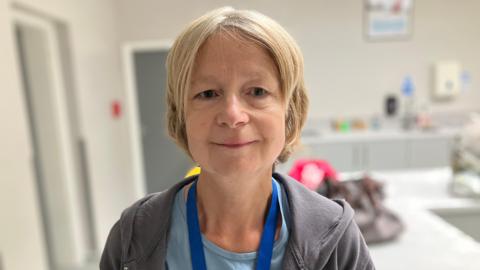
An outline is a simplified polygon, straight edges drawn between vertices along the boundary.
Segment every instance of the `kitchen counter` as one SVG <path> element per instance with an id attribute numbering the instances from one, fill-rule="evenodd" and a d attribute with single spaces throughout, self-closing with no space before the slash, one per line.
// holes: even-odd
<path id="1" fill-rule="evenodd" d="M 370 251 L 377 269 L 384 270 L 426 269 L 444 270 L 458 269 L 467 270 L 480 269 L 480 244 L 471 237 L 429 210 L 432 209 L 450 209 L 454 212 L 458 209 L 470 208 L 479 209 L 475 213 L 480 220 L 480 200 L 474 199 L 456 198 L 449 194 L 448 187 L 451 177 L 451 172 L 449 168 L 372 173 L 372 177 L 386 184 L 385 189 L 387 197 L 384 203 L 389 208 L 398 214 L 406 225 L 406 229 L 400 237 L 392 242 L 370 246 Z M 344 179 L 354 176 L 350 173 L 342 173 L 339 178 Z"/>

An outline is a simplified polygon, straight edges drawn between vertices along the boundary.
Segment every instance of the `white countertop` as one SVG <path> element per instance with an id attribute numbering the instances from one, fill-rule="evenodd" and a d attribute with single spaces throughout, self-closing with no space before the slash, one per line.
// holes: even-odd
<path id="1" fill-rule="evenodd" d="M 425 269 L 446 270 L 456 269 L 469 270 L 480 270 L 480 243 L 458 229 L 430 211 L 429 209 L 440 208 L 471 207 L 480 207 L 480 200 L 456 198 L 449 195 L 448 186 L 451 176 L 450 168 L 424 170 L 372 173 L 373 178 L 380 180 L 386 184 L 385 189 L 387 197 L 384 203 L 389 208 L 398 214 L 406 225 L 406 229 L 400 237 L 393 242 L 370 246 L 370 251 L 377 269 L 382 270 L 400 270 L 410 269 L 421 270 Z M 339 175 L 343 178 L 353 175 L 344 173 Z"/>

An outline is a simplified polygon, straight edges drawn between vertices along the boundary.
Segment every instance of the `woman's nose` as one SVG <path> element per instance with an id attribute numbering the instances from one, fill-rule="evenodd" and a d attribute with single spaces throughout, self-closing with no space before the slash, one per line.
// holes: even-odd
<path id="1" fill-rule="evenodd" d="M 226 126 L 230 128 L 236 128 L 245 125 L 249 120 L 249 116 L 246 110 L 245 106 L 238 97 L 235 96 L 226 97 L 222 102 L 222 104 L 217 115 L 217 123 L 222 126 Z"/>

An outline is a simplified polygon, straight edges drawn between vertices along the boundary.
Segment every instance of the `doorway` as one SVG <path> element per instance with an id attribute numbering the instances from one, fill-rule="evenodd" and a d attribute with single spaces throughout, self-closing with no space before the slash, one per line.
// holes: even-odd
<path id="1" fill-rule="evenodd" d="M 23 10 L 14 10 L 13 22 L 18 59 L 29 126 L 32 149 L 32 165 L 35 177 L 43 226 L 45 246 L 48 256 L 49 269 L 57 270 L 78 268 L 93 260 L 96 252 L 92 208 L 90 204 L 88 176 L 84 148 L 84 142 L 80 134 L 76 112 L 75 99 L 68 48 L 68 27 L 54 19 Z"/>
<path id="2" fill-rule="evenodd" d="M 192 165 L 192 160 L 168 137 L 166 123 L 166 69 L 165 64 L 168 51 L 171 46 L 171 42 L 146 42 L 127 45 L 124 50 L 125 55 L 128 101 L 130 112 L 130 126 L 134 156 L 135 171 L 137 186 L 137 196 L 141 197 L 145 194 L 165 190 L 181 180 Z"/>

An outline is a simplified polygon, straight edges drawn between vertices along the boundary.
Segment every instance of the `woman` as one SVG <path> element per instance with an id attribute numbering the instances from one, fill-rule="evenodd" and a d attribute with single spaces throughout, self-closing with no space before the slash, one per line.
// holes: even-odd
<path id="1" fill-rule="evenodd" d="M 193 22 L 176 40 L 167 59 L 168 81 L 168 130 L 170 135 L 202 169 L 199 175 L 189 177 L 166 191 L 148 196 L 124 211 L 121 218 L 111 230 L 100 263 L 100 269 L 343 269 L 374 269 L 366 245 L 353 219 L 353 210 L 343 201 L 331 201 L 305 188 L 289 177 L 274 172 L 274 163 L 286 161 L 298 143 L 300 132 L 305 120 L 308 104 L 303 78 L 303 60 L 297 45 L 287 32 L 272 20 L 256 12 L 222 8 L 208 13 Z"/>

